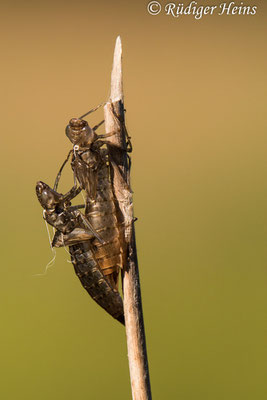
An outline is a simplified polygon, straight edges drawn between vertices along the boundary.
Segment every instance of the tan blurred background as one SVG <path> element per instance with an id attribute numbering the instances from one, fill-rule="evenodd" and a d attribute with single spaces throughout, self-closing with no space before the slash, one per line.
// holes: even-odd
<path id="1" fill-rule="evenodd" d="M 123 42 L 125 103 L 127 111 L 127 123 L 134 147 L 132 177 L 135 205 L 137 240 L 152 388 L 154 399 L 209 400 L 264 400 L 267 395 L 266 371 L 267 363 L 266 206 L 266 119 L 263 113 L 266 105 L 266 3 L 255 0 L 258 10 L 256 16 L 207 16 L 198 21 L 191 16 L 175 18 L 164 15 L 150 16 L 146 9 L 148 1 L 27 1 L 1 4 L 1 186 L 2 234 L 1 277 L 1 376 L 0 395 L 2 399 L 52 400 L 131 399 L 124 330 L 92 301 L 80 284 L 64 249 L 58 250 L 55 265 L 43 276 L 33 276 L 42 273 L 52 257 L 40 206 L 35 195 L 35 182 L 40 179 L 51 184 L 70 146 L 63 130 L 71 117 L 78 116 L 108 98 L 114 40 L 119 33 Z M 70 188 L 70 172 L 65 171 L 61 191 Z M 102 118 L 102 110 L 88 120 L 93 124 Z M 201 4 L 220 5 L 219 0 L 205 2 Z"/>

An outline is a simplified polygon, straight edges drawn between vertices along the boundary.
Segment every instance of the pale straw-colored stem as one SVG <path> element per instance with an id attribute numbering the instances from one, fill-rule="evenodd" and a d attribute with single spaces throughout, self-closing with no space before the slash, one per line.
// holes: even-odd
<path id="1" fill-rule="evenodd" d="M 113 174 L 112 178 L 119 222 L 125 227 L 124 234 L 125 243 L 128 250 L 128 257 L 123 269 L 123 286 L 124 308 L 128 355 L 132 394 L 133 400 L 152 400 L 151 393 L 148 364 L 142 306 L 139 275 L 137 257 L 134 225 L 132 192 L 129 190 L 130 184 L 130 177 L 129 164 L 126 151 L 117 150 L 114 146 L 108 146 L 111 157 L 117 167 L 113 168 Z M 104 108 L 106 133 L 118 131 L 116 135 L 110 137 L 108 141 L 126 150 L 127 135 L 124 120 L 124 106 L 122 76 L 122 49 L 120 37 L 117 37 L 114 54 L 113 67 L 111 77 L 111 92 L 109 101 Z"/>

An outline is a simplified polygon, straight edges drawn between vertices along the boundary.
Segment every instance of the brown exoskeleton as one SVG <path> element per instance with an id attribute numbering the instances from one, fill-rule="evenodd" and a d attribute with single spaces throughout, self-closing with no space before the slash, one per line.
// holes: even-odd
<path id="1" fill-rule="evenodd" d="M 38 199 L 44 209 L 44 219 L 57 230 L 51 245 L 55 247 L 69 246 L 72 261 L 76 273 L 84 287 L 95 301 L 111 315 L 120 322 L 124 324 L 123 303 L 120 295 L 114 286 L 105 277 L 102 272 L 95 255 L 95 247 L 97 243 L 105 244 L 101 237 L 78 209 L 81 206 L 71 206 L 70 202 L 82 189 L 73 187 L 65 196 L 52 189 L 46 184 L 42 182 L 38 182 L 36 186 L 36 191 Z"/>
<path id="2" fill-rule="evenodd" d="M 71 165 L 74 172 L 75 181 L 77 179 L 82 189 L 84 189 L 86 194 L 86 199 L 85 216 L 93 228 L 102 238 L 105 243 L 97 241 L 94 251 L 94 255 L 103 273 L 114 288 L 117 289 L 118 285 L 119 272 L 125 262 L 126 252 L 122 232 L 123 228 L 118 222 L 111 179 L 111 169 L 117 167 L 112 160 L 107 149 L 102 147 L 106 144 L 110 145 L 112 144 L 104 139 L 118 133 L 114 132 L 102 135 L 97 135 L 95 131 L 101 125 L 103 121 L 94 128 L 90 128 L 87 122 L 81 118 L 72 118 L 66 128 L 66 134 L 73 145 L 73 153 Z M 55 188 L 57 186 L 64 163 L 56 179 Z M 127 150 L 118 148 L 123 151 L 131 151 L 131 146 L 129 141 Z M 129 189 L 125 181 L 125 187 Z M 79 236 L 77 233 L 77 241 Z"/>

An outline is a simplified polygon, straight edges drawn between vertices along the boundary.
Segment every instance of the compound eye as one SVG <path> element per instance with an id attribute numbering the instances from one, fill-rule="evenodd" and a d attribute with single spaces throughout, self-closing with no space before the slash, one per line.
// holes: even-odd
<path id="1" fill-rule="evenodd" d="M 38 183 L 37 181 L 36 188 L 36 192 L 40 194 L 42 193 L 46 186 L 43 182 L 39 181 Z"/>
<path id="2" fill-rule="evenodd" d="M 75 129 L 80 129 L 87 125 L 87 122 L 83 120 L 76 118 L 72 118 L 69 122 L 70 127 L 74 128 Z"/>

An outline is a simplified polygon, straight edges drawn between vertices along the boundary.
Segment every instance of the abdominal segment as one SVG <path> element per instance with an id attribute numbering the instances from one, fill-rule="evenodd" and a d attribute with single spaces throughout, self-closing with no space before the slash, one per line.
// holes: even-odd
<path id="1" fill-rule="evenodd" d="M 118 283 L 119 271 L 123 266 L 123 250 L 121 242 L 120 232 L 117 219 L 113 193 L 109 177 L 108 165 L 102 165 L 102 168 L 99 168 L 98 173 L 96 199 L 94 200 L 87 198 L 87 203 L 85 212 L 86 216 L 92 225 L 104 242 L 101 244 L 96 238 L 93 243 L 94 247 L 94 255 L 103 273 L 114 288 L 118 289 Z"/>
<path id="2" fill-rule="evenodd" d="M 124 320 L 123 301 L 118 291 L 112 287 L 104 277 L 95 258 L 89 242 L 81 244 L 75 245 L 69 247 L 71 258 L 75 271 L 83 286 L 94 300 L 111 315 L 124 325 Z"/>

